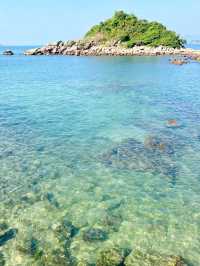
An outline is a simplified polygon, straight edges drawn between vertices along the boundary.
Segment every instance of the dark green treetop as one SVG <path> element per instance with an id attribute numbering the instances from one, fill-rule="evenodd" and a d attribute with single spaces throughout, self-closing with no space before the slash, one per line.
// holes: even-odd
<path id="1" fill-rule="evenodd" d="M 146 45 L 154 47 L 161 46 L 165 46 L 169 47 L 178 48 L 184 47 L 185 41 L 178 35 L 174 32 L 169 30 L 164 26 L 161 23 L 138 19 L 135 15 L 125 13 L 124 11 L 116 11 L 113 17 L 99 24 L 94 26 L 86 33 L 85 38 L 93 38 L 102 43 L 109 41 L 120 41 L 122 45 L 128 48 L 138 45 Z"/>

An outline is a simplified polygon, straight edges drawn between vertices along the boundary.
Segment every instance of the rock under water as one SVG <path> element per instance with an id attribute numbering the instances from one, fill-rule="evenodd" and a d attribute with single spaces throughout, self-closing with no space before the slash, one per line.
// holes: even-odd
<path id="1" fill-rule="evenodd" d="M 14 228 L 10 229 L 4 233 L 5 234 L 0 235 L 0 247 L 7 243 L 7 241 L 8 241 L 16 237 L 18 230 Z"/>
<path id="2" fill-rule="evenodd" d="M 108 248 L 106 249 L 101 251 L 98 256 L 97 259 L 96 266 L 118 266 L 123 265 L 124 260 L 126 255 L 126 251 L 122 250 L 124 249 L 116 248 Z"/>
<path id="3" fill-rule="evenodd" d="M 155 253 L 144 253 L 140 251 L 136 250 L 135 250 L 131 252 L 131 253 L 126 259 L 124 265 L 127 266 L 187 266 L 186 264 L 180 256 L 170 255 L 163 255 Z"/>
<path id="4" fill-rule="evenodd" d="M 85 232 L 84 231 L 83 237 L 84 241 L 89 241 L 87 242 L 96 241 L 104 241 L 108 239 L 108 235 L 107 232 L 103 231 L 102 229 L 96 228 L 92 228 L 90 229 Z"/>
<path id="5" fill-rule="evenodd" d="M 174 143 L 169 140 L 156 137 L 148 137 L 144 143 L 139 142 L 132 138 L 125 140 L 111 149 L 101 157 L 102 162 L 108 167 L 125 170 L 132 170 L 145 172 L 145 171 L 163 175 L 172 178 L 176 178 L 178 168 L 176 164 L 175 155 L 176 151 Z"/>

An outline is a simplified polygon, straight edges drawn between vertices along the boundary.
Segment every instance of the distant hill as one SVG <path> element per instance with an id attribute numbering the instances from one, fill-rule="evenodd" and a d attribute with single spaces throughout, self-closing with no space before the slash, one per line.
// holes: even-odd
<path id="1" fill-rule="evenodd" d="M 158 22 L 151 22 L 144 20 L 139 19 L 134 15 L 126 13 L 122 11 L 116 11 L 113 17 L 99 24 L 92 27 L 85 35 L 85 39 L 93 39 L 100 43 L 109 42 L 107 41 L 119 42 L 125 47 L 130 48 L 137 45 L 146 45 L 154 47 L 161 46 L 171 47 L 175 48 L 179 48 L 184 47 L 185 41 L 178 35 L 174 32 L 167 29 L 165 26 Z"/>

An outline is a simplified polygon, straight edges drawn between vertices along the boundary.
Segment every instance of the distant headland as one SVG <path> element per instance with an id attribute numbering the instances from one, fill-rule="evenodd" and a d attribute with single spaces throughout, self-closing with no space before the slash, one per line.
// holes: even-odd
<path id="1" fill-rule="evenodd" d="M 41 48 L 32 49 L 25 52 L 25 55 L 74 55 L 78 56 L 82 55 L 87 56 L 114 55 L 112 56 L 135 55 L 189 55 L 187 54 L 193 55 L 193 50 L 184 48 L 186 41 L 176 33 L 167 29 L 165 26 L 158 22 L 151 22 L 139 19 L 134 15 L 125 13 L 124 11 L 116 11 L 112 18 L 108 19 L 101 23 L 92 27 L 85 35 L 83 39 L 76 41 L 59 41 L 55 43 L 51 43 Z M 197 50 L 194 55 L 200 58 L 200 55 Z"/>

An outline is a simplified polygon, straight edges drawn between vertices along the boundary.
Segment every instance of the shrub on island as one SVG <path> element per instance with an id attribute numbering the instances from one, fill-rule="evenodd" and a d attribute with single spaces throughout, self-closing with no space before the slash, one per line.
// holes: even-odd
<path id="1" fill-rule="evenodd" d="M 99 24 L 94 26 L 86 33 L 85 38 L 94 39 L 101 43 L 105 43 L 109 41 L 118 41 L 126 47 L 131 48 L 134 46 L 147 45 L 153 47 L 163 46 L 175 48 L 179 48 L 184 47 L 185 41 L 179 36 L 174 32 L 169 30 L 163 25 L 161 23 L 138 19 L 135 15 L 125 13 L 124 11 L 116 11 L 113 17 Z"/>

